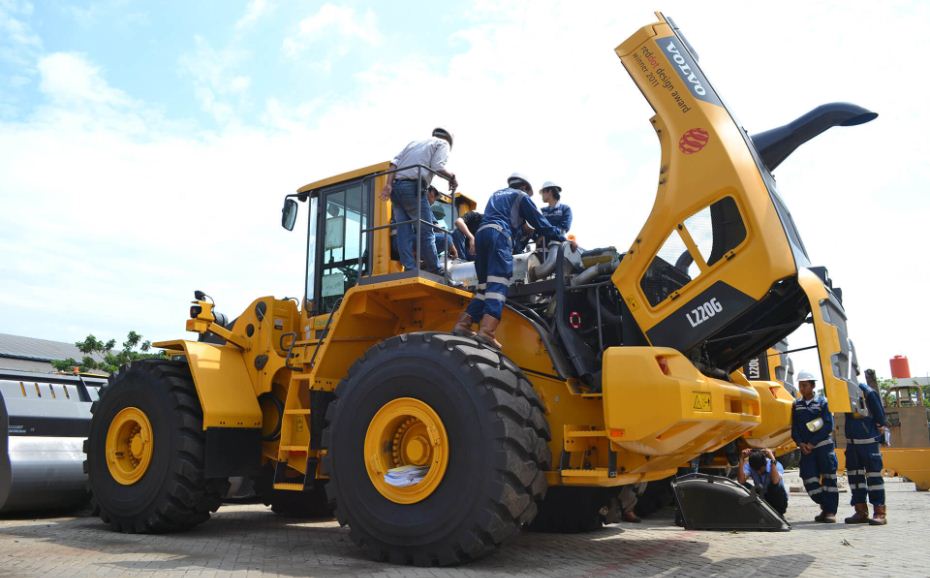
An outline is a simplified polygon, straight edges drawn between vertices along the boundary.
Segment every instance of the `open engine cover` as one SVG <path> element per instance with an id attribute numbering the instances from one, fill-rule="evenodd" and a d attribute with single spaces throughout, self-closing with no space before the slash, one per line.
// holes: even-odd
<path id="1" fill-rule="evenodd" d="M 767 531 L 788 531 L 791 527 L 782 516 L 750 489 L 728 478 L 698 473 L 693 473 L 675 479 L 671 483 L 679 509 L 683 519 L 685 528 L 691 530 L 744 530 Z"/>

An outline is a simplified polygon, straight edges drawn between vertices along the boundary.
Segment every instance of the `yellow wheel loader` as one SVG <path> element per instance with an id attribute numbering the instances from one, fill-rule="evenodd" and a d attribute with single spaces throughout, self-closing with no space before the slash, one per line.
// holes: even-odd
<path id="1" fill-rule="evenodd" d="M 391 229 L 399 226 L 434 227 L 430 215 L 392 224 L 390 204 L 377 197 L 389 173 L 402 168 L 384 162 L 308 184 L 286 198 L 281 224 L 293 229 L 300 204 L 307 206 L 307 267 L 302 299 L 258 298 L 230 324 L 222 321 L 209 298 L 198 292 L 187 325 L 200 339 L 160 342 L 171 360 L 136 363 L 114 376 L 96 404 L 86 452 L 90 486 L 101 517 L 122 532 L 180 531 L 205 520 L 219 505 L 229 480 L 264 480 L 270 489 L 316 500 L 323 489 L 352 539 L 376 559 L 416 565 L 453 565 L 485 556 L 528 525 L 540 530 L 577 531 L 598 526 L 620 485 L 666 478 L 697 455 L 717 449 L 766 422 L 758 391 L 738 372 L 742 365 L 810 319 L 816 328 L 826 390 L 835 411 L 862 410 L 842 303 L 823 268 L 814 268 L 769 172 L 799 145 L 831 126 L 863 123 L 876 115 L 853 105 L 827 105 L 786 126 L 750 138 L 741 130 L 699 68 L 695 55 L 672 22 L 661 15 L 615 49 L 625 67 L 656 113 L 651 122 L 662 145 L 656 201 L 650 217 L 626 253 L 611 247 L 576 253 L 568 245 L 519 255 L 498 336 L 501 352 L 448 332 L 472 295 L 473 265 L 449 262 L 442 277 L 418 270 L 404 271 L 391 255 Z"/>

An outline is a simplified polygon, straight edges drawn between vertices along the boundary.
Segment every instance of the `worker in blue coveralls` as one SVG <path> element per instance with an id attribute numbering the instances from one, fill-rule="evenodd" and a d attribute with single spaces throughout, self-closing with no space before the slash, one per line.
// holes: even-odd
<path id="1" fill-rule="evenodd" d="M 455 335 L 472 337 L 489 346 L 500 350 L 501 346 L 494 336 L 501 318 L 513 269 L 513 240 L 526 222 L 548 240 L 566 241 L 561 232 L 550 224 L 532 201 L 533 189 L 527 177 L 519 173 L 513 173 L 508 179 L 508 187 L 493 193 L 487 204 L 481 225 L 477 231 L 475 264 L 478 282 L 474 296 L 452 330 Z M 476 334 L 471 328 L 475 322 L 479 322 L 479 330 Z M 577 248 L 572 241 L 572 251 Z"/>
<path id="2" fill-rule="evenodd" d="M 816 378 L 809 372 L 803 371 L 798 374 L 798 386 L 802 398 L 794 402 L 792 417 L 792 438 L 801 450 L 800 474 L 805 488 L 812 500 L 821 507 L 821 513 L 815 517 L 815 522 L 834 523 L 838 505 L 837 468 L 838 464 L 831 435 L 834 425 L 834 421 L 826 400 L 823 396 L 814 397 L 814 389 Z"/>
<path id="3" fill-rule="evenodd" d="M 540 191 L 543 202 L 546 203 L 541 212 L 552 225 L 560 230 L 564 236 L 569 232 L 573 218 L 572 212 L 569 206 L 560 202 L 560 197 L 562 188 L 552 181 L 546 181 Z"/>
<path id="4" fill-rule="evenodd" d="M 881 400 L 878 393 L 867 385 L 860 383 L 859 386 L 862 391 L 870 415 L 866 416 L 855 413 L 845 413 L 845 434 L 847 439 L 845 452 L 847 473 L 851 494 L 851 504 L 855 510 L 853 515 L 845 519 L 846 524 L 868 523 L 872 525 L 887 525 L 884 487 L 882 475 L 883 464 L 880 449 L 880 442 L 883 438 L 887 424 Z M 873 518 L 869 518 L 868 512 L 867 497 L 874 510 Z"/>

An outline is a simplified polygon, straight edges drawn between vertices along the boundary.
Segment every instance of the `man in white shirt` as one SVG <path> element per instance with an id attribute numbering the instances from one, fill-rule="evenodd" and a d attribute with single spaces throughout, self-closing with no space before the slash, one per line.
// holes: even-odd
<path id="1" fill-rule="evenodd" d="M 414 256 L 414 240 L 416 236 L 418 218 L 427 223 L 431 221 L 431 212 L 426 192 L 434 174 L 430 170 L 449 180 L 450 191 L 457 189 L 457 182 L 454 174 L 445 168 L 453 139 L 451 133 L 444 128 L 435 128 L 430 138 L 411 142 L 392 160 L 391 167 L 403 169 L 389 174 L 381 193 L 381 200 L 391 199 L 395 222 L 415 221 L 411 223 L 397 225 L 397 241 L 400 260 L 406 270 L 416 269 L 416 260 Z M 434 273 L 439 273 L 439 263 L 435 245 L 435 233 L 428 225 L 420 222 L 421 236 L 419 244 L 421 261 L 425 263 L 425 269 Z"/>

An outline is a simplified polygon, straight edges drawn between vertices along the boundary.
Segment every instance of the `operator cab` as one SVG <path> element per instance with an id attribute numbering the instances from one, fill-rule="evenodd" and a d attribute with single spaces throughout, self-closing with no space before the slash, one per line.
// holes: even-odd
<path id="1" fill-rule="evenodd" d="M 418 270 L 405 272 L 399 262 L 393 237 L 397 224 L 391 221 L 390 202 L 381 202 L 378 195 L 388 174 L 404 168 L 392 168 L 388 161 L 311 183 L 286 196 L 282 213 L 282 227 L 290 231 L 297 225 L 298 201 L 309 204 L 307 231 L 307 263 L 304 308 L 308 316 L 327 314 L 335 310 L 348 289 L 377 277 L 379 281 L 385 280 L 384 276 L 427 276 L 437 282 L 447 282 L 444 278 Z M 458 216 L 456 207 L 462 207 L 462 211 L 475 209 L 477 203 L 465 195 L 440 193 L 433 205 L 433 214 L 438 222 L 435 228 L 451 233 Z M 419 226 L 430 226 L 430 216 L 423 215 Z"/>

